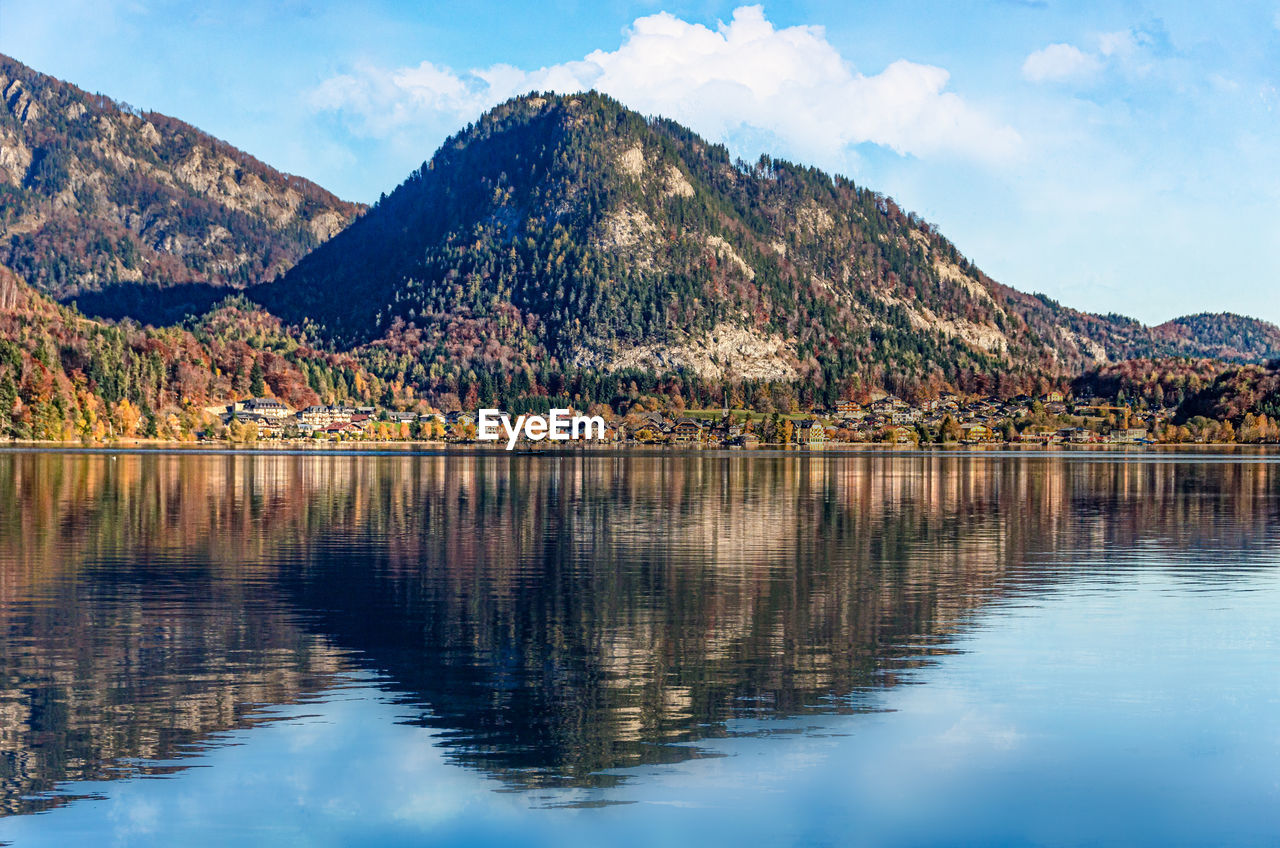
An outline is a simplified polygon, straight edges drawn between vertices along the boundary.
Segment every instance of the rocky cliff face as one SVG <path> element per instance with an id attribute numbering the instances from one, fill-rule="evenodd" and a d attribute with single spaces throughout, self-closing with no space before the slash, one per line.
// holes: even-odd
<path id="1" fill-rule="evenodd" d="M 346 203 L 308 181 L 282 173 L 180 121 L 155 113 L 142 113 L 37 72 L 8 57 L 0 56 L 0 259 L 40 290 L 62 299 L 115 286 L 140 283 L 161 287 L 192 283 L 242 287 L 269 278 L 292 266 L 301 256 L 342 229 L 362 211 L 357 204 Z"/>

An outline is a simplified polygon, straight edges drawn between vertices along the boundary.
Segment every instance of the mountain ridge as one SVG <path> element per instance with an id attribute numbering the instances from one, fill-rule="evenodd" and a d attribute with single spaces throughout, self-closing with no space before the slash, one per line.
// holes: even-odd
<path id="1" fill-rule="evenodd" d="M 348 224 L 364 207 L 343 201 L 308 180 L 277 171 L 248 154 L 174 117 L 138 110 L 41 73 L 8 56 L 0 55 L 0 260 L 39 290 L 62 300 L 107 289 L 140 285 L 162 288 L 192 283 L 241 288 L 278 273 Z"/>
<path id="2" fill-rule="evenodd" d="M 1252 363 L 1280 356 L 1280 327 L 1242 316 L 1203 313 L 1148 327 L 1122 316 L 1088 314 L 993 280 L 929 224 L 886 197 L 839 175 L 769 157 L 747 164 L 667 118 L 647 118 L 598 93 L 523 95 L 495 107 L 450 138 L 399 186 L 367 211 L 299 178 L 291 177 L 174 118 L 135 110 L 0 57 L 0 260 L 40 290 L 95 316 L 165 325 L 203 314 L 237 291 L 284 320 L 295 338 L 357 355 L 379 378 L 429 396 L 539 396 L 572 390 L 599 401 L 636 376 L 657 392 L 707 395 L 777 390 L 809 405 L 879 389 L 924 396 L 948 390 L 1007 395 L 1034 392 L 1105 364 L 1140 357 L 1206 357 Z"/>

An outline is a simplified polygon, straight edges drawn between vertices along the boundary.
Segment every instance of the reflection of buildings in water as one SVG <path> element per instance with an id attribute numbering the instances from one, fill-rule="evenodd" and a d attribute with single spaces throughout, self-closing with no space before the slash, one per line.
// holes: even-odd
<path id="1" fill-rule="evenodd" d="M 1064 555 L 1074 563 L 1133 550 L 1178 552 L 1212 543 L 1241 550 L 1270 545 L 1276 486 L 1270 465 L 1095 461 L 1072 456 L 827 454 L 782 455 L 296 456 L 262 455 L 1 455 L 0 471 L 0 621 L 24 638 L 19 651 L 10 640 L 1 705 L 6 798 L 71 777 L 102 774 L 116 758 L 168 756 L 212 732 L 244 724 L 250 703 L 287 701 L 323 685 L 353 657 L 391 675 L 394 687 L 424 707 L 421 722 L 442 728 L 457 759 L 524 784 L 550 780 L 598 781 L 601 769 L 690 755 L 651 743 L 717 734 L 735 717 L 855 705 L 831 698 L 883 687 L 945 648 L 949 635 L 991 598 L 1062 580 L 1062 571 L 1038 566 Z"/>

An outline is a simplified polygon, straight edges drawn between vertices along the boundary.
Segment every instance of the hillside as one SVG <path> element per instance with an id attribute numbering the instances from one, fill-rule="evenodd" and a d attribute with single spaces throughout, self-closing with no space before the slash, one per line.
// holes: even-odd
<path id="1" fill-rule="evenodd" d="M 1210 358 L 1179 357 L 1175 358 L 1143 358 L 1126 360 L 1101 366 L 1084 373 L 1072 381 L 1071 392 L 1077 398 L 1100 397 L 1126 402 L 1143 402 L 1154 408 L 1177 407 L 1189 398 L 1196 396 L 1223 374 L 1235 370 L 1235 366 Z"/>
<path id="2" fill-rule="evenodd" d="M 1252 424 L 1245 417 L 1265 416 L 1271 419 L 1280 419 L 1280 370 L 1274 362 L 1271 366 L 1248 365 L 1225 369 L 1208 385 L 1185 401 L 1179 409 L 1179 418 L 1184 421 L 1199 416 L 1214 420 L 1233 421 L 1238 427 Z"/>
<path id="3" fill-rule="evenodd" d="M 190 302 L 203 307 L 221 295 L 215 287 L 248 285 L 275 276 L 349 223 L 362 210 L 303 179 L 278 172 L 248 155 L 172 117 L 137 110 L 37 72 L 8 57 L 0 55 L 0 260 L 38 289 L 62 301 L 79 296 L 97 312 L 109 312 L 158 289 L 193 283 L 205 289 Z M 121 299 L 104 296 L 90 296 L 106 289 Z"/>
<path id="4" fill-rule="evenodd" d="M 1198 346 L 1204 355 L 1224 360 L 1245 362 L 1260 361 L 1276 357 L 1280 348 L 1280 328 L 1267 322 L 1228 313 L 1201 313 L 1178 318 L 1153 328 L 1153 334 L 1158 341 L 1167 344 L 1172 351 L 1190 343 Z"/>
<path id="5" fill-rule="evenodd" d="M 1085 314 L 993 282 L 927 223 L 900 209 L 892 200 L 840 177 L 769 158 L 747 165 L 671 121 L 644 118 L 607 97 L 594 94 L 525 96 L 506 102 L 447 141 L 428 162 L 348 229 L 314 251 L 274 283 L 252 289 L 251 296 L 288 321 L 314 327 L 335 346 L 363 346 L 364 356 L 382 374 L 439 391 L 462 391 L 467 383 L 497 388 L 526 373 L 685 374 L 684 387 L 715 394 L 717 383 L 794 383 L 805 401 L 818 402 L 872 388 L 927 394 L 948 387 L 981 392 L 1036 391 L 1043 383 L 1113 360 L 1150 355 L 1276 355 L 1275 327 L 1248 336 L 1250 344 L 1223 343 L 1239 335 L 1200 318 L 1159 333 L 1126 318 Z"/>
<path id="6" fill-rule="evenodd" d="M 106 323 L 89 319 L 33 290 L 10 270 L 0 265 L 0 438 L 67 440 L 128 436 L 186 438 L 204 425 L 203 407 L 253 395 L 271 394 L 296 407 L 340 399 L 369 400 L 383 390 L 379 382 L 365 373 L 350 356 L 319 352 L 300 344 L 284 331 L 277 319 L 234 299 L 224 303 L 187 328 L 144 328 L 131 323 Z"/>

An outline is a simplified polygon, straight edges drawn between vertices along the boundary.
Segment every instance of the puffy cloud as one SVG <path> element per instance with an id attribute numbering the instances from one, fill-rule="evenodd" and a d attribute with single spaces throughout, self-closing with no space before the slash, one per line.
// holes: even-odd
<path id="1" fill-rule="evenodd" d="M 871 143 L 914 156 L 954 155 L 1001 162 L 1018 151 L 1020 135 L 948 90 L 949 73 L 943 68 L 899 60 L 873 76 L 857 72 L 815 26 L 774 27 L 759 6 L 737 8 L 730 21 L 712 28 L 688 22 L 665 12 L 636 19 L 616 51 L 596 50 L 582 59 L 528 71 L 505 64 L 460 72 L 428 62 L 396 70 L 365 66 L 327 80 L 313 94 L 313 106 L 338 112 L 356 133 L 382 138 L 415 128 L 472 120 L 486 108 L 512 96 L 534 90 L 568 92 L 595 88 L 642 112 L 668 116 L 720 141 L 749 138 L 777 144 L 789 153 L 827 164 L 840 163 L 851 146 Z"/>
<path id="2" fill-rule="evenodd" d="M 1029 55 L 1023 63 L 1022 74 L 1028 80 L 1034 82 L 1057 82 L 1087 77 L 1101 70 L 1102 63 L 1095 55 L 1084 52 L 1072 45 L 1064 43 L 1050 45 Z M 1108 56 L 1113 50 L 1103 50 Z"/>

